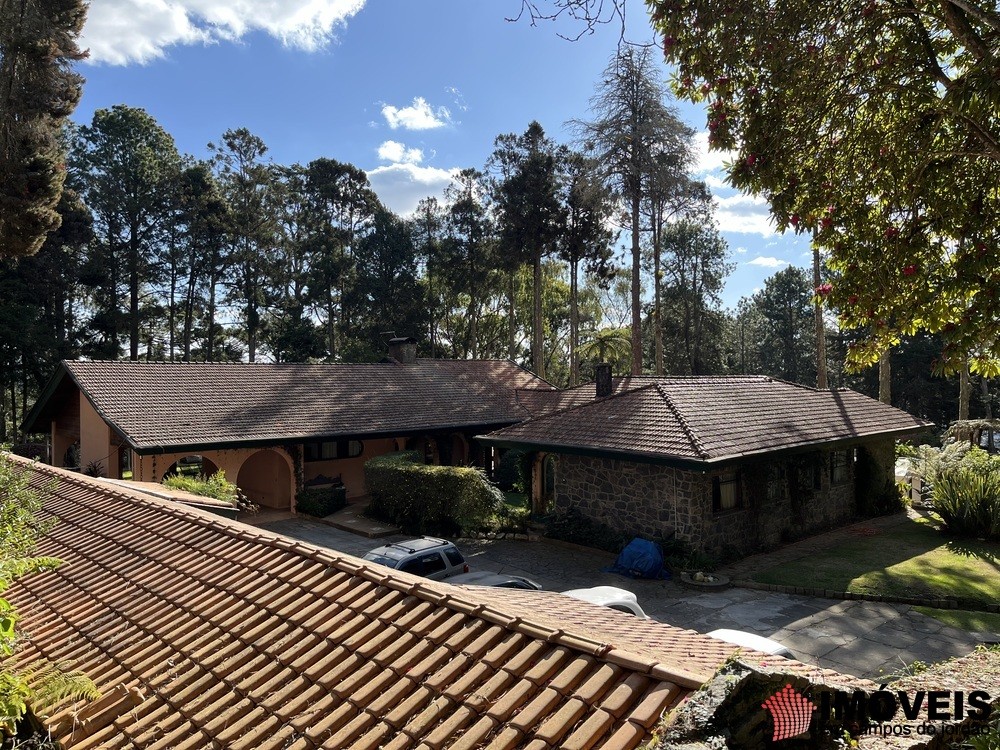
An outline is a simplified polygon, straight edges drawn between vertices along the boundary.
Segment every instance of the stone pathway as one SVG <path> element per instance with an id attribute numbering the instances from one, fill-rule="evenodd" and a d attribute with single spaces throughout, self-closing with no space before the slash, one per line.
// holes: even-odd
<path id="1" fill-rule="evenodd" d="M 740 629 L 776 639 L 791 649 L 802 661 L 877 680 L 885 675 L 898 673 L 915 660 L 931 663 L 970 652 L 983 639 L 964 631 L 956 630 L 905 605 L 860 601 L 841 601 L 735 588 L 714 592 L 694 592 L 672 581 L 631 580 L 600 570 L 613 561 L 613 554 L 545 541 L 499 540 L 460 540 L 459 545 L 474 570 L 504 571 L 526 576 L 555 591 L 600 585 L 614 585 L 634 591 L 647 614 L 660 621 L 703 632 L 721 628 Z M 378 545 L 407 538 L 399 535 L 372 540 L 301 517 L 258 523 L 262 528 L 358 557 Z M 817 537 L 797 548 L 801 551 L 822 543 Z M 850 533 L 850 527 L 832 533 Z"/>

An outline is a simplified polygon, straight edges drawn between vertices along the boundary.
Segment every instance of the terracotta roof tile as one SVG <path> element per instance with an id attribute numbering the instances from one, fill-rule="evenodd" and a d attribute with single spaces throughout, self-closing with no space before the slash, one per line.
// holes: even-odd
<path id="1" fill-rule="evenodd" d="M 145 499 L 60 470 L 24 463 L 34 487 L 46 496 L 45 508 L 58 522 L 38 550 L 66 561 L 59 569 L 19 580 L 6 594 L 20 610 L 27 643 L 21 657 L 66 660 L 91 675 L 108 695 L 120 685 L 143 693 L 138 706 L 111 708 L 86 737 L 70 718 L 85 704 L 63 704 L 51 715 L 52 726 L 64 728 L 58 738 L 65 748 L 254 747 L 263 750 L 328 747 L 442 748 L 461 747 L 634 747 L 648 739 L 651 718 L 709 677 L 735 649 L 691 632 L 633 618 L 557 594 L 496 589 L 484 592 L 423 580 L 331 552 L 325 552 L 163 502 Z"/>
<path id="2" fill-rule="evenodd" d="M 63 361 L 50 386 L 50 398 L 38 404 L 27 420 L 43 426 L 56 413 L 69 388 L 66 377 L 82 389 L 99 413 L 137 449 L 278 441 L 284 439 L 407 433 L 426 430 L 516 423 L 530 415 L 515 396 L 518 388 L 552 389 L 549 384 L 510 361 L 480 360 L 420 360 L 410 366 L 391 362 L 372 364 L 283 364 Z"/>
<path id="3" fill-rule="evenodd" d="M 652 458 L 669 458 L 688 462 L 723 461 L 754 454 L 872 436 L 917 433 L 930 424 L 850 389 L 821 390 L 760 376 L 731 377 L 616 378 L 613 396 L 595 400 L 593 384 L 555 393 L 531 390 L 518 392 L 518 398 L 536 418 L 490 433 L 485 440 L 508 444 L 525 444 L 572 450 L 594 450 Z"/>

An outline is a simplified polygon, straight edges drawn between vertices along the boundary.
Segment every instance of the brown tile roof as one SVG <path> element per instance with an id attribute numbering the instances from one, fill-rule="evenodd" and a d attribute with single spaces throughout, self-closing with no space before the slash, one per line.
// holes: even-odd
<path id="1" fill-rule="evenodd" d="M 48 391 L 26 420 L 28 428 L 46 430 L 65 387 L 65 375 L 74 381 L 98 410 L 137 450 L 272 441 L 292 438 L 411 433 L 425 430 L 510 424 L 530 415 L 517 401 L 516 388 L 552 388 L 543 380 L 509 361 L 471 361 L 419 360 L 413 366 L 394 363 L 363 364 L 146 363 L 142 362 L 64 361 Z"/>
<path id="2" fill-rule="evenodd" d="M 612 397 L 593 399 L 593 384 L 550 395 L 520 391 L 517 397 L 539 417 L 489 434 L 484 440 L 509 445 L 524 444 L 571 452 L 578 450 L 695 463 L 731 460 L 743 456 L 876 436 L 918 433 L 930 424 L 850 389 L 821 390 L 760 376 L 692 377 L 617 379 Z"/>
<path id="3" fill-rule="evenodd" d="M 96 704 L 62 704 L 48 719 L 57 739 L 67 748 L 440 748 L 632 748 L 647 740 L 660 714 L 706 680 L 735 648 L 692 632 L 634 618 L 556 594 L 474 589 L 429 581 L 191 510 L 183 509 L 51 467 L 31 465 L 32 485 L 45 496 L 45 514 L 58 520 L 38 549 L 65 562 L 57 570 L 24 578 L 6 592 L 21 614 L 26 640 L 19 658 L 26 663 L 42 657 L 85 671 L 105 694 Z"/>

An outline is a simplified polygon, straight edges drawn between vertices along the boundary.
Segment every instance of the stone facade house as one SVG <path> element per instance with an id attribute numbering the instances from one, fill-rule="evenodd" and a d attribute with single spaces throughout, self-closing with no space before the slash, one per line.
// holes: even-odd
<path id="1" fill-rule="evenodd" d="M 457 361 L 416 359 L 414 339 L 394 339 L 388 360 L 372 364 L 159 363 L 118 361 L 68 361 L 61 363 L 24 423 L 25 432 L 50 434 L 50 464 L 99 468 L 106 477 L 158 483 L 186 460 L 196 460 L 206 475 L 220 468 L 255 502 L 268 508 L 292 509 L 298 489 L 342 482 L 349 499 L 365 495 L 363 464 L 371 457 L 402 449 L 419 449 L 431 463 L 488 466 L 493 456 L 473 439 L 475 435 L 525 420 L 531 414 L 517 399 L 517 389 L 555 390 L 548 383 L 508 360 Z"/>
<path id="2" fill-rule="evenodd" d="M 845 522 L 860 514 L 876 512 L 893 492 L 894 440 L 922 432 L 928 424 L 904 412 L 847 389 L 820 390 L 760 376 L 729 377 L 612 378 L 604 372 L 603 394 L 592 385 L 556 392 L 522 392 L 521 400 L 535 417 L 479 438 L 485 445 L 500 449 L 520 448 L 533 456 L 532 501 L 535 513 L 575 511 L 625 533 L 656 539 L 677 538 L 702 551 L 741 555 Z"/>

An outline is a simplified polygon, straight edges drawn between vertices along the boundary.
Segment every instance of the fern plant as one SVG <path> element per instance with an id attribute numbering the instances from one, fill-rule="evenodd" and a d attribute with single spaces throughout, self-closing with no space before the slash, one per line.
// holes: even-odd
<path id="1" fill-rule="evenodd" d="M 98 693 L 93 683 L 78 672 L 67 672 L 52 664 L 41 662 L 18 669 L 15 656 L 18 641 L 17 614 L 9 602 L 0 597 L 0 733 L 10 736 L 21 719 L 31 707 L 36 713 L 67 698 L 95 698 Z M 11 460 L 0 445 L 0 594 L 18 577 L 55 568 L 60 563 L 55 558 L 32 555 L 37 540 L 52 527 L 53 520 L 41 518 L 43 500 L 31 487 L 29 469 Z"/>

